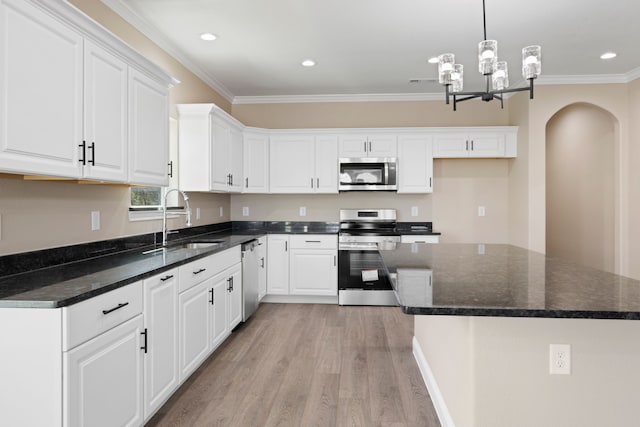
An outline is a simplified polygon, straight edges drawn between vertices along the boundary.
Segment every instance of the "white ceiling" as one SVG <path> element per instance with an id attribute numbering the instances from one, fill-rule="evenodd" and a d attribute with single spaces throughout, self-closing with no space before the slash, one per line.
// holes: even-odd
<path id="1" fill-rule="evenodd" d="M 409 83 L 410 79 L 432 79 L 437 77 L 437 66 L 426 62 L 428 58 L 446 52 L 456 53 L 456 61 L 465 65 L 465 90 L 482 90 L 483 81 L 477 70 L 477 44 L 483 37 L 482 0 L 101 0 L 163 47 L 232 102 L 238 102 L 255 97 L 285 98 L 298 96 L 375 94 L 382 96 L 443 96 L 443 87 L 433 82 Z M 539 82 L 624 82 L 640 76 L 640 1 L 636 0 L 486 0 L 487 38 L 499 40 L 498 58 L 508 61 L 511 85 L 521 83 L 521 48 L 534 43 L 542 46 L 542 76 Z M 219 38 L 212 42 L 202 41 L 198 36 L 204 32 L 215 33 Z M 606 51 L 615 51 L 619 56 L 605 62 L 598 57 Z M 317 62 L 316 67 L 306 68 L 299 64 L 308 57 Z"/>

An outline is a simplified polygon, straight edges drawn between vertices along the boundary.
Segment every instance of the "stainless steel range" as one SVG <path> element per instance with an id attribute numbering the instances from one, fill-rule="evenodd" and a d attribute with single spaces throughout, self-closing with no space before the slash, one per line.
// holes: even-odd
<path id="1" fill-rule="evenodd" d="M 338 293 L 340 305 L 377 305 L 394 306 L 398 304 L 390 282 L 384 270 L 384 265 L 378 250 L 384 250 L 395 249 L 395 245 L 401 240 L 396 228 L 396 209 L 340 209 L 340 215 L 338 279 Z"/>

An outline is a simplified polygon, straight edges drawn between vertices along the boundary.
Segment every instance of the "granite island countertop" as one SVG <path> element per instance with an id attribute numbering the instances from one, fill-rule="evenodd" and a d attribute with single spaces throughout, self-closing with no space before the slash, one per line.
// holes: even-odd
<path id="1" fill-rule="evenodd" d="M 529 317 L 616 319 L 640 320 L 640 281 L 579 265 L 572 262 L 509 245 L 491 244 L 398 244 L 395 250 L 380 251 L 402 309 L 406 314 L 433 315 Z"/>

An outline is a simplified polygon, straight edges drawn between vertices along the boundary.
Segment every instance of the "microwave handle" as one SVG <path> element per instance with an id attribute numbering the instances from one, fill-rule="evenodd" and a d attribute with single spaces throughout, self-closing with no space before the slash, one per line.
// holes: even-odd
<path id="1" fill-rule="evenodd" d="M 383 184 L 388 184 L 389 182 L 389 163 L 385 162 L 384 165 L 384 180 Z"/>

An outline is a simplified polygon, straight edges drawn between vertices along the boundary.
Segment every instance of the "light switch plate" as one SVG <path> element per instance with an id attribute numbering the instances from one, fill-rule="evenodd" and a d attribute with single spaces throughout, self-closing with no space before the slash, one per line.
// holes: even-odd
<path id="1" fill-rule="evenodd" d="M 412 208 L 411 206 L 411 216 L 413 217 L 417 217 L 418 215 L 418 208 L 417 206 L 413 206 Z"/>
<path id="2" fill-rule="evenodd" d="M 199 207 L 197 207 L 196 210 L 196 220 L 199 220 L 201 216 L 201 212 Z"/>
<path id="3" fill-rule="evenodd" d="M 478 216 L 483 217 L 486 215 L 486 211 L 484 206 L 479 206 L 478 209 Z"/>
<path id="4" fill-rule="evenodd" d="M 219 208 L 219 215 L 220 217 L 224 216 L 224 209 L 221 205 Z"/>
<path id="5" fill-rule="evenodd" d="M 249 216 L 249 207 L 243 207 L 242 210 L 242 216 Z"/>
<path id="6" fill-rule="evenodd" d="M 302 206 L 299 209 L 299 216 L 303 216 L 302 217 L 306 216 L 306 207 Z"/>

